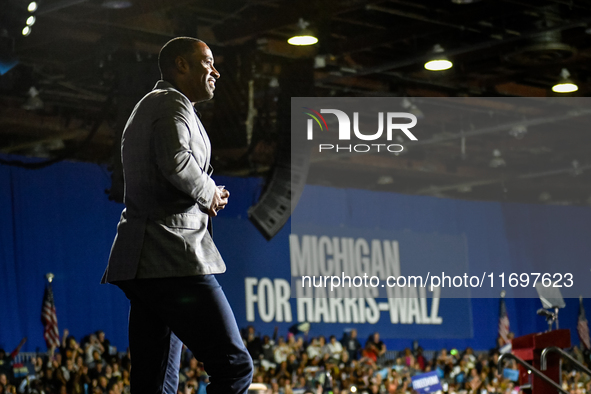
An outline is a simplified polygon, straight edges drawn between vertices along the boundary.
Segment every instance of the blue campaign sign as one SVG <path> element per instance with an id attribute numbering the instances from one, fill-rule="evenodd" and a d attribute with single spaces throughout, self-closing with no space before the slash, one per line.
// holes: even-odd
<path id="1" fill-rule="evenodd" d="M 418 393 L 430 393 L 438 391 L 443 389 L 440 381 L 436 371 L 432 371 L 427 373 L 416 375 L 412 377 L 412 385 L 414 390 Z"/>
<path id="2" fill-rule="evenodd" d="M 503 371 L 503 377 L 508 379 L 514 382 L 517 382 L 519 379 L 519 370 L 509 369 L 510 368 L 505 368 Z"/>

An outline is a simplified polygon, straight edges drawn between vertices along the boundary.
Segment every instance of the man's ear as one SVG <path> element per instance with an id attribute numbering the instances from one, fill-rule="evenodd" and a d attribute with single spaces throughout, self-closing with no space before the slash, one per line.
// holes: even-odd
<path id="1" fill-rule="evenodd" d="M 178 73 L 183 74 L 184 74 L 188 71 L 189 67 L 189 65 L 187 61 L 184 57 L 178 55 L 175 59 L 175 67 Z"/>

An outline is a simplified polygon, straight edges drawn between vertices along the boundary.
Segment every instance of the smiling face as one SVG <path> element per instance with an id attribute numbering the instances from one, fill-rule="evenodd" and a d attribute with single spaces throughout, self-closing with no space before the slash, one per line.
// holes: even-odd
<path id="1" fill-rule="evenodd" d="M 187 56 L 187 64 L 182 76 L 184 80 L 183 93 L 189 98 L 191 102 L 195 103 L 212 99 L 214 95 L 215 83 L 220 76 L 219 72 L 215 69 L 213 55 L 209 47 L 204 42 L 197 42 L 193 45 L 195 50 Z"/>

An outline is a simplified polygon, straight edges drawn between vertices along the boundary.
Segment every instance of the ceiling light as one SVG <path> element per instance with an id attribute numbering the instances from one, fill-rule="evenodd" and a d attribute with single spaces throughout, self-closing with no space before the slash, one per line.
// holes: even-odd
<path id="1" fill-rule="evenodd" d="M 34 12 L 36 11 L 38 7 L 37 3 L 33 1 L 34 2 L 29 3 L 27 10 L 30 12 Z"/>
<path id="2" fill-rule="evenodd" d="M 422 110 L 415 104 L 405 97 L 402 101 L 401 106 L 410 113 L 416 116 L 417 119 L 424 119 L 425 116 Z"/>
<path id="3" fill-rule="evenodd" d="M 493 153 L 493 157 L 489 163 L 489 167 L 496 168 L 501 167 L 506 165 L 505 161 L 502 157 L 500 150 L 494 148 Z"/>
<path id="4" fill-rule="evenodd" d="M 29 26 L 33 26 L 36 20 L 36 17 L 34 16 L 29 16 L 26 21 L 26 25 Z"/>
<path id="5" fill-rule="evenodd" d="M 122 9 L 129 8 L 133 5 L 131 1 L 125 0 L 106 0 L 100 5 L 104 8 L 113 9 Z"/>
<path id="6" fill-rule="evenodd" d="M 527 126 L 523 125 L 516 125 L 518 126 L 514 126 L 509 132 L 509 136 L 510 135 L 517 139 L 522 139 L 528 131 Z"/>
<path id="7" fill-rule="evenodd" d="M 326 67 L 326 57 L 324 56 L 319 55 L 315 57 L 314 62 L 314 68 L 319 69 L 317 68 L 322 68 Z"/>
<path id="8" fill-rule="evenodd" d="M 46 141 L 45 144 L 46 149 L 52 151 L 56 151 L 63 150 L 65 147 L 64 141 L 62 139 L 56 138 L 58 139 L 54 139 Z"/>
<path id="9" fill-rule="evenodd" d="M 280 86 L 279 81 L 277 77 L 271 77 L 270 81 L 268 86 L 271 88 L 278 88 Z"/>
<path id="10" fill-rule="evenodd" d="M 570 77 L 570 74 L 566 68 L 563 68 L 560 74 L 560 78 L 559 82 L 552 87 L 552 91 L 559 93 L 569 93 L 577 91 L 578 87 Z"/>
<path id="11" fill-rule="evenodd" d="M 288 38 L 288 43 L 292 45 L 299 46 L 306 46 L 315 44 L 319 41 L 318 40 L 317 38 L 311 35 L 297 35 L 299 36 L 294 36 L 289 39 Z"/>
<path id="12" fill-rule="evenodd" d="M 314 36 L 314 34 L 308 29 L 309 23 L 300 18 L 298 24 L 299 30 L 297 34 L 287 40 L 290 45 L 301 46 L 306 46 L 315 44 L 318 42 L 318 38 Z"/>
<path id="13" fill-rule="evenodd" d="M 377 181 L 377 184 L 382 185 L 386 185 L 394 183 L 394 179 L 392 178 L 394 177 L 382 175 L 384 176 L 380 176 Z"/>
<path id="14" fill-rule="evenodd" d="M 453 63 L 444 56 L 440 54 L 444 53 L 444 49 L 437 43 L 432 50 L 433 54 L 431 60 L 430 60 L 424 64 L 425 69 L 432 71 L 441 71 L 449 69 L 453 67 Z"/>
<path id="15" fill-rule="evenodd" d="M 539 194 L 538 200 L 542 202 L 547 202 L 551 200 L 552 198 L 549 192 L 543 192 Z"/>
<path id="16" fill-rule="evenodd" d="M 582 169 L 578 160 L 573 160 L 571 164 L 572 164 L 573 168 L 572 173 L 573 176 L 577 176 L 582 174 L 583 173 L 583 169 Z"/>
<path id="17" fill-rule="evenodd" d="M 44 105 L 44 103 L 41 99 L 39 95 L 39 91 L 33 86 L 29 89 L 28 93 L 29 97 L 25 103 L 22 106 L 23 109 L 31 111 L 42 109 L 43 109 Z"/>
<path id="18" fill-rule="evenodd" d="M 24 36 L 28 36 L 31 32 L 31 28 L 29 26 L 25 26 L 22 31 L 22 35 Z"/>
<path id="19" fill-rule="evenodd" d="M 439 59 L 437 60 L 432 60 L 426 63 L 425 63 L 424 67 L 428 70 L 431 71 L 441 71 L 449 69 L 453 67 L 453 63 L 451 61 L 444 59 Z"/>

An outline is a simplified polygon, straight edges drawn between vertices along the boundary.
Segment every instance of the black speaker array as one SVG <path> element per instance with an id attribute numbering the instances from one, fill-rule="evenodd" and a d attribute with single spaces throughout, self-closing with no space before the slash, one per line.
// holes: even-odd
<path id="1" fill-rule="evenodd" d="M 309 151 L 303 146 L 292 149 L 291 126 L 291 97 L 312 97 L 314 93 L 313 59 L 296 59 L 289 61 L 282 65 L 279 81 L 280 87 L 280 93 L 278 103 L 278 117 L 279 137 L 274 166 L 266 182 L 258 202 L 249 209 L 248 214 L 251 221 L 268 241 L 278 233 L 288 220 L 305 186 L 309 165 Z"/>

